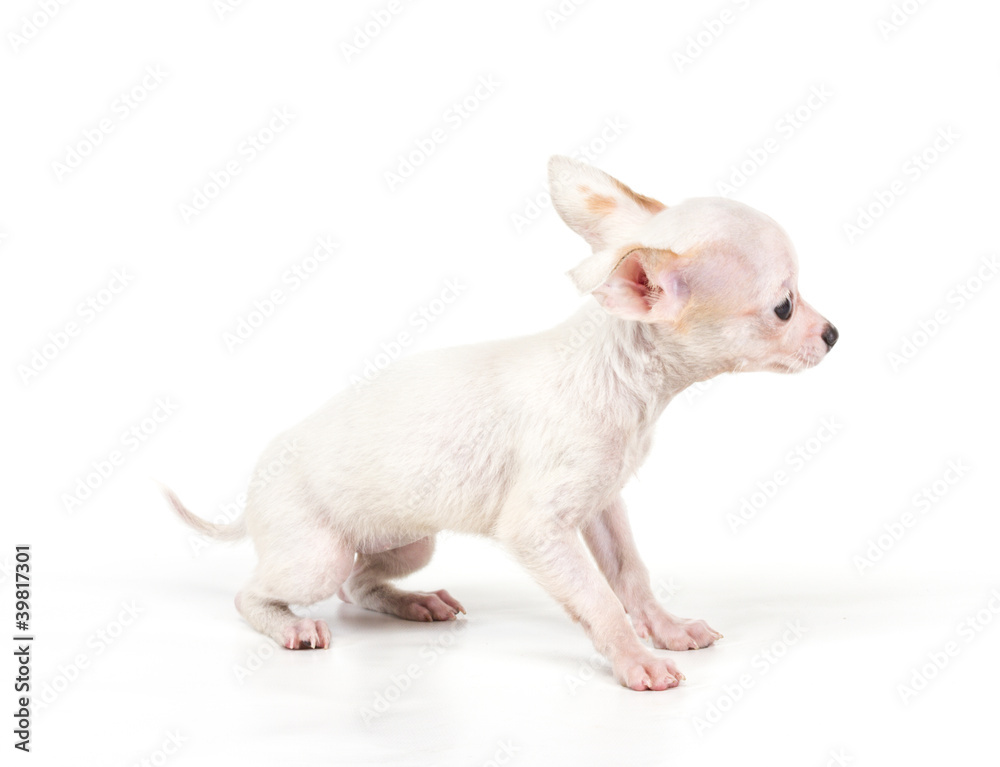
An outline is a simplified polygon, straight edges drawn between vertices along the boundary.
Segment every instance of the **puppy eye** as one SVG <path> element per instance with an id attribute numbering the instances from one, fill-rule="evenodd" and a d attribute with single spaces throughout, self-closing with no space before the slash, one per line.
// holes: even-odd
<path id="1" fill-rule="evenodd" d="M 786 298 L 784 302 L 774 308 L 774 312 L 782 321 L 786 321 L 790 318 L 792 309 L 790 298 Z"/>

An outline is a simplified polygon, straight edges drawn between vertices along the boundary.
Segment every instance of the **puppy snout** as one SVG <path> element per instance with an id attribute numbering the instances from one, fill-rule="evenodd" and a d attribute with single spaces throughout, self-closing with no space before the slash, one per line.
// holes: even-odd
<path id="1" fill-rule="evenodd" d="M 821 336 L 822 339 L 825 343 L 828 351 L 833 348 L 839 337 L 839 334 L 836 328 L 832 324 L 828 323 Z"/>

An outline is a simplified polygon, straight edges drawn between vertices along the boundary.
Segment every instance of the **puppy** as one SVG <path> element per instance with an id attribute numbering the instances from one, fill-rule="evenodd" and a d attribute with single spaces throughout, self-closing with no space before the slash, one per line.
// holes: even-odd
<path id="1" fill-rule="evenodd" d="M 432 555 L 435 535 L 445 529 L 497 538 L 584 628 L 620 683 L 634 690 L 664 690 L 685 678 L 670 659 L 652 651 L 640 638 L 662 650 L 706 648 L 722 636 L 703 621 L 677 618 L 658 604 L 631 532 L 620 490 L 647 457 L 656 421 L 669 401 L 689 385 L 733 370 L 794 372 L 816 365 L 836 343 L 838 331 L 799 296 L 796 255 L 786 233 L 770 218 L 738 202 L 721 198 L 694 198 L 669 208 L 590 166 L 557 155 L 548 163 L 552 201 L 561 218 L 591 246 L 593 253 L 569 273 L 578 288 L 595 299 L 561 325 L 533 336 L 419 354 L 396 363 L 368 385 L 341 392 L 320 410 L 273 441 L 262 456 L 249 492 L 244 516 L 231 525 L 213 525 L 191 514 L 171 491 L 163 490 L 177 514 L 200 533 L 226 541 L 252 536 L 260 559 L 254 574 L 235 600 L 248 624 L 289 649 L 328 648 L 332 637 L 325 621 L 296 617 L 288 604 L 311 604 L 337 594 L 347 602 L 414 621 L 453 620 L 465 608 L 447 592 L 407 592 L 391 582 L 423 567 Z"/>

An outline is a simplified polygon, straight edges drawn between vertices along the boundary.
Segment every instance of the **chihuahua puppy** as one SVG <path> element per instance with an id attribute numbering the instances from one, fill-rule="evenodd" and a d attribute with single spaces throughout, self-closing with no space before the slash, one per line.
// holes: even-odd
<path id="1" fill-rule="evenodd" d="M 836 343 L 838 331 L 799 296 L 796 254 L 788 237 L 774 220 L 739 202 L 722 198 L 695 198 L 670 207 L 640 194 L 594 167 L 557 155 L 548 163 L 551 198 L 560 217 L 591 246 L 593 253 L 569 273 L 576 287 L 596 300 L 561 325 L 533 336 L 424 353 L 397 362 L 369 384 L 342 392 L 320 410 L 273 441 L 260 459 L 242 517 L 231 525 L 212 525 L 189 512 L 171 491 L 163 489 L 173 509 L 197 531 L 223 541 L 252 537 L 260 561 L 235 603 L 249 624 L 289 649 L 328 648 L 332 634 L 324 621 L 297 617 L 288 605 L 309 605 L 336 594 L 349 603 L 415 621 L 453 620 L 465 608 L 446 591 L 408 592 L 391 582 L 423 567 L 432 555 L 435 535 L 443 529 L 497 538 L 588 633 L 596 649 L 610 660 L 616 680 L 634 690 L 665 690 L 684 678 L 671 660 L 649 648 L 684 650 L 707 647 L 722 637 L 705 622 L 674 617 L 657 602 L 631 532 L 620 490 L 648 454 L 656 421 L 669 401 L 689 385 L 733 370 L 793 372 L 816 365 Z"/>

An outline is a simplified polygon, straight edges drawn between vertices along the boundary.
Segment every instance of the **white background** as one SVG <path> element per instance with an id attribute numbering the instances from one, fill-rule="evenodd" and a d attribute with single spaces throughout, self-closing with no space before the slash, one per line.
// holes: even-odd
<path id="1" fill-rule="evenodd" d="M 31 754 L 18 760 L 41 765 L 192 764 L 690 764 L 884 765 L 976 762 L 994 743 L 1000 573 L 996 556 L 996 284 L 977 278 L 984 257 L 997 254 L 997 7 L 989 2 L 905 3 L 908 14 L 888 2 L 534 3 L 401 3 L 246 2 L 223 14 L 210 0 L 153 5 L 125 2 L 50 4 L 17 0 L 2 10 L 0 259 L 4 269 L 4 599 L 13 613 L 13 545 L 31 543 L 35 697 Z M 564 273 L 588 253 L 541 198 L 547 157 L 584 151 L 599 166 L 664 203 L 725 191 L 777 218 L 797 243 L 802 294 L 840 328 L 841 342 L 820 367 L 798 376 L 734 375 L 678 398 L 662 419 L 654 452 L 626 494 L 640 547 L 669 610 L 706 619 L 727 637 L 714 648 L 676 656 L 689 681 L 671 692 L 636 694 L 617 687 L 577 626 L 492 543 L 446 538 L 431 566 L 409 579 L 415 588 L 449 588 L 470 610 L 461 626 L 407 624 L 330 601 L 313 608 L 334 630 L 330 652 L 281 653 L 244 623 L 231 604 L 254 562 L 251 545 L 200 547 L 158 498 L 152 478 L 171 484 L 194 511 L 211 518 L 237 499 L 264 444 L 357 376 L 453 279 L 464 289 L 405 352 L 537 331 L 564 319 L 581 302 Z M 276 288 L 286 300 L 232 351 L 224 339 Z M 308 258 L 323 235 L 340 245 L 296 290 L 282 275 Z M 788 480 L 736 532 L 726 520 L 779 472 Z M 400 185 L 385 176 L 436 130 L 445 138 Z M 66 500 L 114 450 L 123 460 L 85 501 Z M 240 146 L 267 126 L 274 109 L 294 116 L 252 159 Z M 159 398 L 173 411 L 138 442 L 124 436 L 153 413 Z M 205 185 L 232 159 L 241 171 L 218 193 Z M 182 214 L 200 188 L 215 197 L 197 216 Z M 62 349 L 44 348 L 73 320 L 80 330 Z M 896 540 L 878 537 L 907 513 L 913 524 Z M 876 206 L 897 180 L 906 189 L 882 212 Z M 932 676 L 916 697 L 900 694 L 916 675 Z M 115 270 L 125 270 L 127 287 L 102 295 Z M 77 309 L 90 298 L 111 300 L 94 316 Z M 968 467 L 953 484 L 942 480 L 953 461 Z M 721 189 L 743 162 L 746 182 Z M 861 569 L 873 540 L 881 559 Z M 16 703 L 7 681 L 3 710 Z"/>

